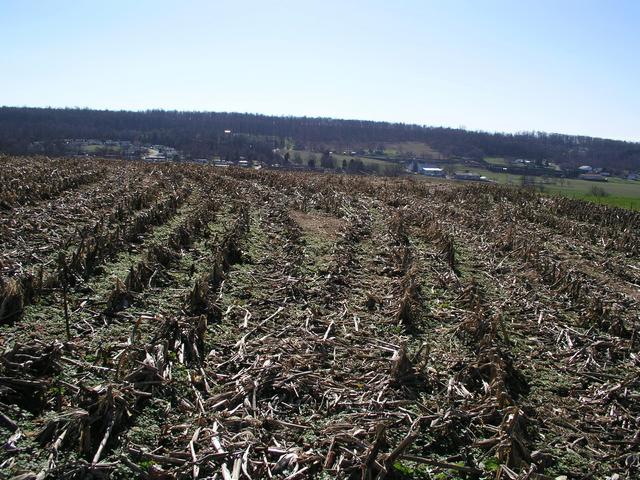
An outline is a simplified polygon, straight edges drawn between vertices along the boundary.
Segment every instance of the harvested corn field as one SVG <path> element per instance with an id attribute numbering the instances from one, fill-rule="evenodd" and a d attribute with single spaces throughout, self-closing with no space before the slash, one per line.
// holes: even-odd
<path id="1" fill-rule="evenodd" d="M 212 168 L 190 165 L 4 157 L 0 159 L 1 306 L 0 419 L 2 478 L 187 478 L 254 479 L 353 478 L 364 479 L 531 478 L 634 478 L 640 475 L 640 214 L 493 185 L 429 183 L 420 180 Z"/>

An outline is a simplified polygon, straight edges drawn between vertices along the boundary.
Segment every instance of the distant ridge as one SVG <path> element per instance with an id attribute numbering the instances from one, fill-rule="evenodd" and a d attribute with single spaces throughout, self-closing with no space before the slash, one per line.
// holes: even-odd
<path id="1" fill-rule="evenodd" d="M 281 141 L 290 140 L 301 146 L 329 145 L 338 148 L 367 145 L 374 147 L 378 144 L 403 141 L 424 142 L 443 155 L 476 158 L 487 156 L 517 157 L 550 160 L 566 167 L 575 167 L 582 164 L 604 167 L 615 170 L 640 169 L 640 143 L 581 136 L 539 132 L 526 132 L 513 134 L 495 133 L 387 122 L 310 117 L 276 116 L 242 113 L 149 110 L 141 112 L 64 108 L 0 107 L 0 150 L 15 154 L 27 152 L 30 144 L 35 141 L 50 142 L 67 138 L 119 139 L 169 145 L 194 155 L 214 154 L 226 129 L 238 133 L 272 137 Z"/>

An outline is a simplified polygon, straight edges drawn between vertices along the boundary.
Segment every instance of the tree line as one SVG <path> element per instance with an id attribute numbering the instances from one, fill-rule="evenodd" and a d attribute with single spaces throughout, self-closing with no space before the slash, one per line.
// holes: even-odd
<path id="1" fill-rule="evenodd" d="M 141 112 L 80 109 L 29 108 L 25 107 L 0 107 L 0 150 L 15 154 L 27 152 L 32 142 L 40 141 L 54 149 L 54 143 L 66 138 L 113 139 L 172 146 L 194 157 L 217 155 L 239 156 L 250 153 L 250 144 L 256 156 L 270 157 L 274 148 L 284 146 L 287 141 L 293 141 L 298 148 L 316 149 L 323 145 L 331 145 L 338 149 L 346 149 L 364 145 L 374 151 L 383 142 L 423 141 L 445 156 L 476 158 L 491 156 L 525 158 L 537 161 L 552 161 L 570 169 L 583 164 L 619 170 L 640 168 L 640 143 L 636 143 L 590 137 L 540 132 L 526 132 L 509 134 L 395 123 L 325 118 L 274 116 L 242 113 L 149 110 Z M 231 140 L 224 130 L 233 132 Z"/>

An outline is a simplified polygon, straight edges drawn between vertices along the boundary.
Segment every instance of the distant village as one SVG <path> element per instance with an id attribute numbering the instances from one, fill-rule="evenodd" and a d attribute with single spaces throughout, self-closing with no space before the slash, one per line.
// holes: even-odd
<path id="1" fill-rule="evenodd" d="M 495 172 L 515 175 L 566 178 L 576 178 L 588 181 L 599 182 L 607 182 L 612 173 L 603 168 L 595 167 L 588 165 L 583 165 L 573 170 L 554 168 L 548 165 L 537 165 L 531 160 L 518 158 L 510 160 L 504 159 L 502 165 L 497 165 L 470 159 L 459 159 L 454 165 L 458 168 L 453 168 L 445 162 L 439 161 L 429 161 L 414 159 L 407 164 L 406 172 L 431 177 L 436 177 L 485 182 L 493 182 L 487 177 L 471 170 L 478 169 L 484 169 Z M 616 176 L 629 180 L 640 180 L 640 172 L 625 172 Z"/>
<path id="2" fill-rule="evenodd" d="M 141 160 L 147 162 L 161 162 L 170 161 L 206 164 L 218 167 L 226 167 L 231 166 L 260 168 L 262 163 L 254 161 L 250 161 L 241 155 L 234 161 L 222 159 L 218 157 L 208 158 L 194 158 L 172 147 L 159 144 L 144 144 L 130 141 L 87 139 L 66 139 L 56 142 L 56 150 L 63 155 L 84 157 L 91 156 L 106 158 L 114 158 L 132 160 Z M 35 154 L 46 154 L 51 152 L 52 148 L 51 144 L 46 145 L 42 142 L 33 142 L 29 147 L 29 152 Z M 274 152 L 280 150 L 275 148 Z M 271 166 L 281 166 L 277 164 Z"/>
<path id="3" fill-rule="evenodd" d="M 121 158 L 133 160 L 148 160 L 152 161 L 171 160 L 182 160 L 184 157 L 179 151 L 174 148 L 162 145 L 143 144 L 129 141 L 119 140 L 75 139 L 66 139 L 46 144 L 43 142 L 34 142 L 29 145 L 29 153 L 40 154 L 48 153 L 53 150 L 57 153 L 72 156 L 98 156 L 108 158 Z"/>
<path id="4" fill-rule="evenodd" d="M 414 157 L 402 159 L 388 160 L 403 168 L 406 173 L 438 178 L 446 178 L 463 181 L 486 182 L 494 182 L 477 170 L 488 170 L 494 172 L 525 176 L 536 176 L 566 178 L 575 178 L 595 182 L 607 182 L 612 173 L 602 168 L 583 165 L 574 170 L 561 169 L 544 162 L 537 162 L 524 158 L 503 159 L 501 164 L 496 165 L 482 160 L 466 158 L 446 159 L 427 159 Z M 222 168 L 231 166 L 260 169 L 267 166 L 271 168 L 310 169 L 319 169 L 305 165 L 289 163 L 277 148 L 273 150 L 274 157 L 283 161 L 265 165 L 260 162 L 249 160 L 243 156 L 230 160 L 217 157 L 207 158 L 194 158 L 170 146 L 155 144 L 146 144 L 123 140 L 65 139 L 54 142 L 54 152 L 71 156 L 94 156 L 154 162 L 174 161 L 204 164 Z M 384 160 L 384 151 L 369 152 L 347 151 L 342 154 L 355 158 L 370 158 Z M 34 142 L 29 145 L 29 152 L 36 154 L 51 153 L 52 143 Z M 618 172 L 617 176 L 624 179 L 640 181 L 640 172 Z"/>

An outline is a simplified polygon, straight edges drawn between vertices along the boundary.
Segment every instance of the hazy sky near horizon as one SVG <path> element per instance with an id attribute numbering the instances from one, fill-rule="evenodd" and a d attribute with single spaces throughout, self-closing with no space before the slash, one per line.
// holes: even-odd
<path id="1" fill-rule="evenodd" d="M 364 1 L 156 0 L 63 1 L 0 0 L 0 105 L 72 107 L 143 110 L 151 108 L 248 112 L 281 115 L 299 115 L 380 120 L 506 132 L 538 130 L 640 141 L 640 0 L 518 0 Z"/>

